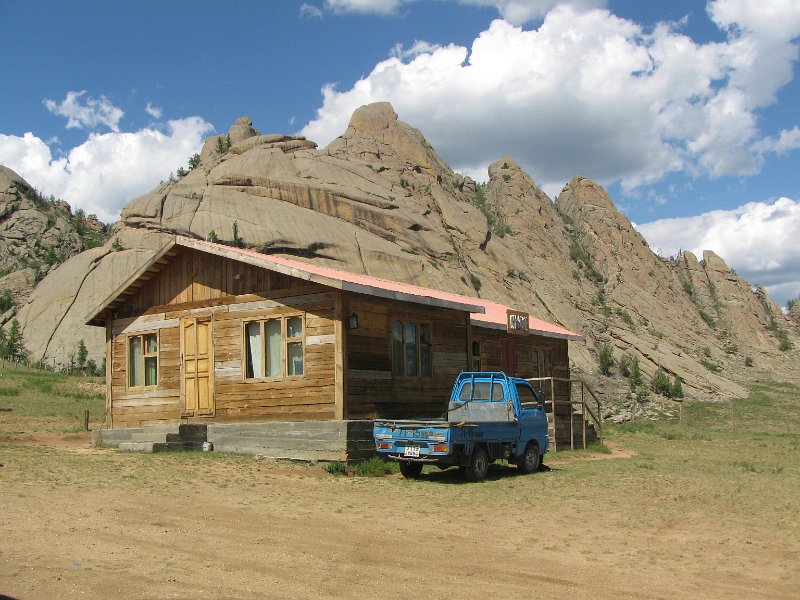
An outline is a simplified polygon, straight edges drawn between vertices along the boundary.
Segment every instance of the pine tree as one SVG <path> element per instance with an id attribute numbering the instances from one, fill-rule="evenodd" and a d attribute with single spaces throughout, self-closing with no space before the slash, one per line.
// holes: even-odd
<path id="1" fill-rule="evenodd" d="M 27 355 L 27 351 L 25 348 L 20 326 L 18 320 L 14 319 L 8 332 L 6 338 L 5 349 L 6 358 L 13 360 L 24 360 Z"/>
<path id="2" fill-rule="evenodd" d="M 78 344 L 76 356 L 76 365 L 78 370 L 82 373 L 84 373 L 86 368 L 86 363 L 88 355 L 88 352 L 83 339 L 81 339 Z"/>

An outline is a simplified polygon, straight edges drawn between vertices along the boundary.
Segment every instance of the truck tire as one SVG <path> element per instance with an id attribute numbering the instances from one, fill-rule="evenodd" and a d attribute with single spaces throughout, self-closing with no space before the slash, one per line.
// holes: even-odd
<path id="1" fill-rule="evenodd" d="M 400 470 L 402 475 L 406 478 L 417 479 L 420 475 L 422 470 L 423 464 L 414 462 L 404 461 L 400 461 Z"/>
<path id="2" fill-rule="evenodd" d="M 538 447 L 534 442 L 530 442 L 526 447 L 525 451 L 516 461 L 517 466 L 521 473 L 528 474 L 538 471 L 540 466 L 540 457 Z"/>
<path id="3" fill-rule="evenodd" d="M 464 474 L 469 481 L 476 482 L 482 481 L 488 476 L 489 464 L 489 458 L 487 453 L 483 448 L 477 447 L 479 448 L 474 448 L 469 460 L 469 464 L 465 467 Z"/>

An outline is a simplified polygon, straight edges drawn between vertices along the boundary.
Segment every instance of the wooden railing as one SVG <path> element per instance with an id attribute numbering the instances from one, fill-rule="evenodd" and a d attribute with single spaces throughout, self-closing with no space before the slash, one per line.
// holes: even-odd
<path id="1" fill-rule="evenodd" d="M 582 380 L 553 377 L 526 378 L 529 383 L 549 382 L 550 399 L 545 401 L 550 403 L 550 414 L 552 418 L 553 431 L 552 450 L 557 452 L 556 417 L 556 405 L 569 406 L 570 449 L 574 449 L 575 443 L 574 418 L 576 403 L 573 399 L 572 384 L 580 384 L 581 393 L 579 406 L 581 415 L 583 448 L 587 447 L 588 422 L 586 416 L 590 417 L 596 426 L 600 443 L 603 443 L 601 402 L 588 385 Z M 570 386 L 568 400 L 557 402 L 555 395 L 555 382 L 565 383 Z M 590 406 L 590 402 L 587 398 L 587 393 L 595 403 L 595 411 Z"/>

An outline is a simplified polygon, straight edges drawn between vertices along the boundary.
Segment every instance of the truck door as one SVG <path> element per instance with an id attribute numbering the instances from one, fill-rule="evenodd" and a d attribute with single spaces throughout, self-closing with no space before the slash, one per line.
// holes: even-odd
<path id="1" fill-rule="evenodd" d="M 543 406 L 530 385 L 523 382 L 515 382 L 515 386 L 519 401 L 520 412 L 518 419 L 520 426 L 520 431 L 521 441 L 526 441 L 532 439 L 536 439 L 541 450 L 546 439 L 547 433 L 547 417 Z"/>

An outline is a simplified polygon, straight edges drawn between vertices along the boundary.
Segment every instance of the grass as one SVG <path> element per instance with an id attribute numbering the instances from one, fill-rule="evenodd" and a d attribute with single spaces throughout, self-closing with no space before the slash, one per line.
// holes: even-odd
<path id="1" fill-rule="evenodd" d="M 101 386 L 104 379 L 93 377 L 69 376 L 14 365 L 0 360 L 0 408 L 11 408 L 10 412 L 3 412 L 7 417 L 0 425 L 0 433 L 10 427 L 16 431 L 41 429 L 51 431 L 72 432 L 82 429 L 85 409 L 90 411 L 90 427 L 98 427 L 103 421 L 105 414 L 105 398 Z"/>

